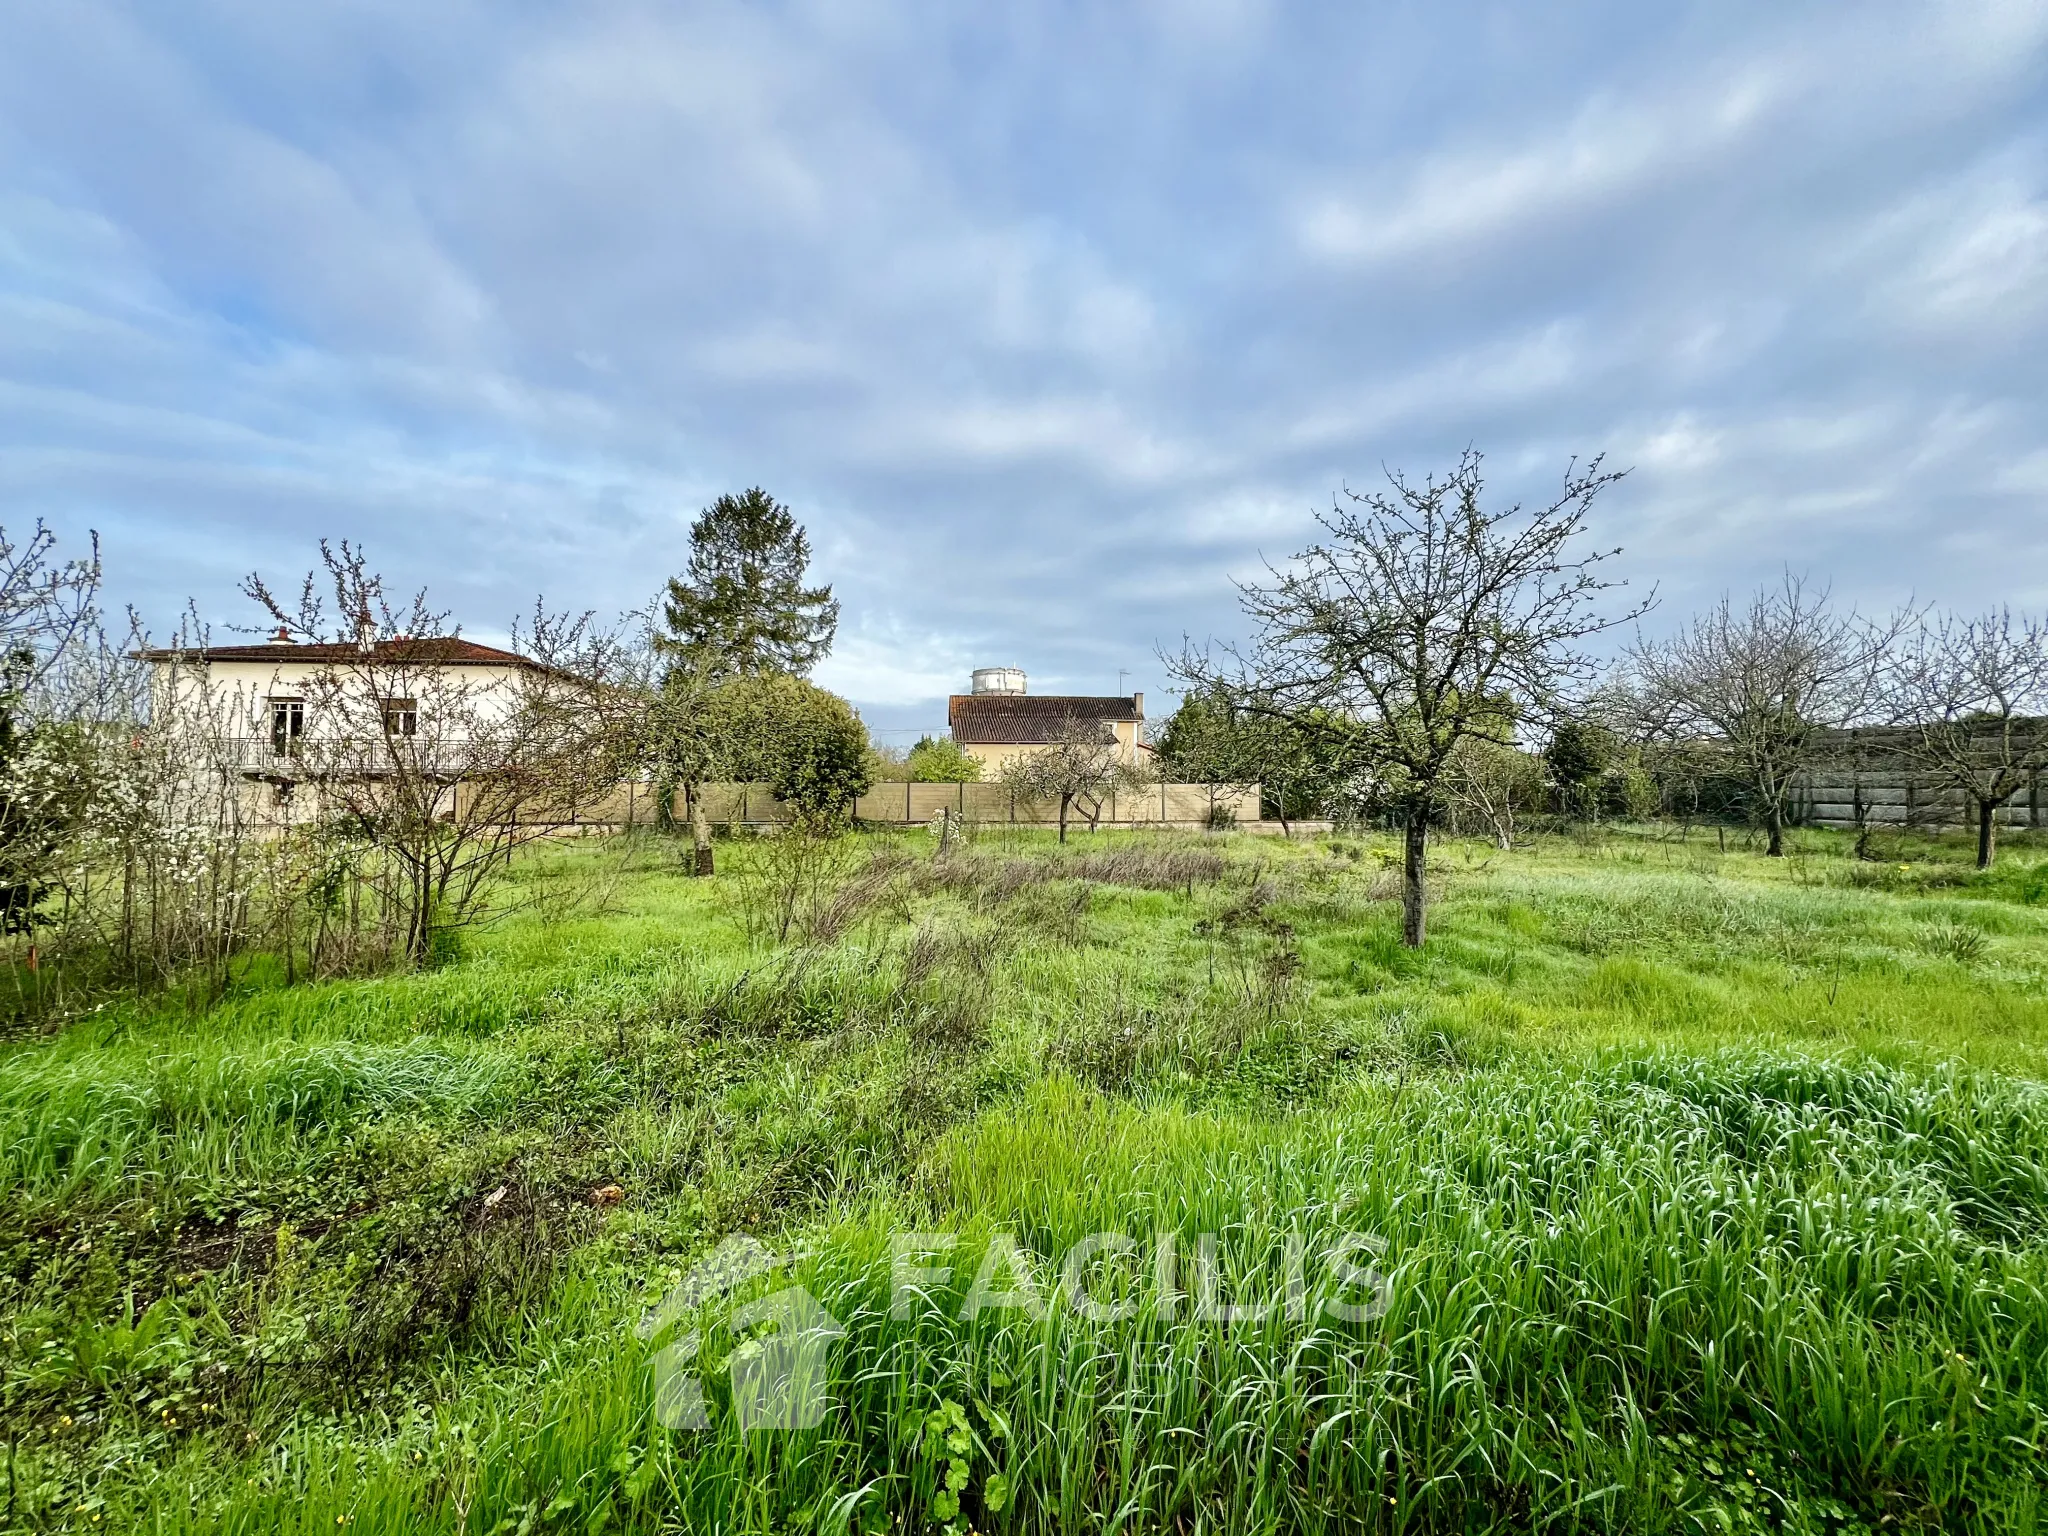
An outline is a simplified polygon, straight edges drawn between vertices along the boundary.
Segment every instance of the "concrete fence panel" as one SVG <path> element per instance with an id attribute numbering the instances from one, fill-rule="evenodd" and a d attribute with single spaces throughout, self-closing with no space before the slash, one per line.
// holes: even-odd
<path id="1" fill-rule="evenodd" d="M 1825 764 L 1796 779 L 1791 800 L 1795 821 L 1845 830 L 1867 825 L 1935 830 L 1974 826 L 1975 802 L 1955 785 L 1928 774 L 1895 768 L 1862 769 Z M 2041 827 L 2048 811 L 2039 774 L 2033 776 L 1995 815 L 2000 826 Z"/>
<path id="2" fill-rule="evenodd" d="M 889 782 L 874 785 L 853 807 L 857 820 L 874 825 L 924 825 L 943 809 L 976 823 L 1048 826 L 1058 823 L 1058 800 L 1031 801 L 996 783 L 940 784 Z M 1164 784 L 1105 798 L 1093 822 L 1101 827 L 1200 827 L 1208 824 L 1212 806 L 1223 807 L 1236 822 L 1253 823 L 1260 818 L 1259 788 Z M 535 825 L 601 828 L 656 825 L 661 819 L 658 793 L 650 783 L 624 783 L 595 800 L 550 808 L 530 807 Z M 697 786 L 693 792 L 712 826 L 773 826 L 789 821 L 791 812 L 766 783 L 713 783 Z M 687 795 L 678 791 L 671 806 L 674 822 L 686 825 L 690 812 Z M 1069 811 L 1069 825 L 1089 825 L 1088 804 L 1076 803 Z"/>

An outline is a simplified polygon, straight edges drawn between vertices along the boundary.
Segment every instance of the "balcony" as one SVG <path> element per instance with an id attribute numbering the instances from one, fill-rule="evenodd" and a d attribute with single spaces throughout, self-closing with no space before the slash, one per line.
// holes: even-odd
<path id="1" fill-rule="evenodd" d="M 477 770 L 474 756 L 463 742 L 421 742 L 416 736 L 400 735 L 385 737 L 340 738 L 302 735 L 281 743 L 274 737 L 211 738 L 204 751 L 222 771 L 267 781 L 290 782 L 339 777 L 385 777 L 396 771 L 424 773 L 436 777 L 452 777 Z"/>

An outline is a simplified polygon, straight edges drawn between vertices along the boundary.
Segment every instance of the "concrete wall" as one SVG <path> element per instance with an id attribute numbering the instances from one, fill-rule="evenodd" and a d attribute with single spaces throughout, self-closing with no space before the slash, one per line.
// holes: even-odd
<path id="1" fill-rule="evenodd" d="M 943 808 L 973 822 L 1027 825 L 1055 825 L 1059 815 L 1057 801 L 1033 802 L 1016 796 L 998 784 L 879 783 L 855 803 L 855 815 L 860 821 L 881 825 L 928 824 Z M 1239 822 L 1257 821 L 1260 809 L 1259 788 L 1210 790 L 1207 786 L 1168 784 L 1105 799 L 1099 823 L 1106 826 L 1205 826 L 1213 802 L 1227 807 Z M 714 824 L 772 825 L 788 819 L 788 810 L 765 784 L 719 784 L 700 787 L 707 814 Z M 1078 805 L 1069 812 L 1070 825 L 1088 822 L 1084 810 Z M 651 801 L 641 815 L 643 820 L 653 820 Z"/>
<path id="2" fill-rule="evenodd" d="M 856 802 L 855 813 L 860 821 L 880 825 L 926 825 L 943 809 L 975 822 L 1050 826 L 1057 823 L 1058 803 L 1022 801 L 997 784 L 880 783 Z M 1160 785 L 1132 794 L 1108 797 L 1099 820 L 1105 826 L 1205 826 L 1212 801 L 1210 788 L 1197 785 Z M 789 811 L 766 784 L 706 784 L 697 790 L 713 825 L 776 825 L 789 819 Z M 576 809 L 567 824 L 653 825 L 660 809 L 649 785 L 623 785 L 603 802 Z M 1212 802 L 1227 807 L 1240 823 L 1258 820 L 1260 799 L 1256 785 L 1248 790 L 1218 789 Z M 1070 825 L 1088 821 L 1079 807 L 1070 812 Z M 680 797 L 674 811 L 679 822 L 687 814 Z"/>
<path id="3" fill-rule="evenodd" d="M 876 785 L 856 803 L 856 816 L 867 821 L 904 824 L 929 822 L 943 807 L 967 819 L 986 823 L 1055 824 L 1059 815 L 1057 801 L 1035 803 L 1019 798 L 997 783 L 951 784 L 884 783 Z M 1259 788 L 1213 790 L 1201 785 L 1162 784 L 1132 793 L 1108 796 L 1102 810 L 1101 823 L 1117 825 L 1205 825 L 1213 803 L 1227 807 L 1238 821 L 1257 821 L 1260 810 Z M 1077 807 L 1069 816 L 1086 820 Z"/>
<path id="4" fill-rule="evenodd" d="M 1057 824 L 1058 802 L 1030 803 L 992 784 L 936 784 L 894 782 L 879 784 L 856 803 L 855 814 L 863 822 L 878 825 L 927 825 L 942 808 L 977 823 L 1049 826 Z M 1129 828 L 1146 826 L 1197 827 L 1206 825 L 1212 803 L 1226 807 L 1240 824 L 1257 823 L 1261 811 L 1258 788 L 1210 790 L 1207 786 L 1168 784 L 1106 799 L 1098 825 Z M 587 827 L 596 830 L 658 824 L 659 798 L 649 783 L 625 783 L 598 800 L 532 815 L 532 822 L 565 828 Z M 284 800 L 270 782 L 244 779 L 240 786 L 245 825 L 261 836 L 316 820 L 321 808 L 318 782 L 302 783 Z M 765 783 L 701 785 L 698 790 L 713 825 L 773 826 L 789 819 L 789 810 Z M 1069 826 L 1089 824 L 1083 807 L 1070 810 Z M 673 809 L 678 824 L 687 820 L 687 809 L 680 794 Z"/>
<path id="5" fill-rule="evenodd" d="M 1893 768 L 1858 769 L 1823 765 L 1796 780 L 1792 802 L 1793 819 L 1804 824 L 1851 829 L 1859 825 L 1930 830 L 1974 826 L 1975 805 L 1953 787 L 1928 774 Z M 1996 814 L 2001 826 L 2034 827 L 2048 825 L 2048 788 L 2036 774 L 2028 786 Z"/>

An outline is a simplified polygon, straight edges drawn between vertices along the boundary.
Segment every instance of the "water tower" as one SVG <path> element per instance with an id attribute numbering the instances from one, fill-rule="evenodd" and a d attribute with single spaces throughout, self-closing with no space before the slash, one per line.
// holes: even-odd
<path id="1" fill-rule="evenodd" d="M 972 673 L 971 694 L 1022 695 L 1026 694 L 1026 676 L 1022 669 L 1007 667 L 976 668 Z"/>

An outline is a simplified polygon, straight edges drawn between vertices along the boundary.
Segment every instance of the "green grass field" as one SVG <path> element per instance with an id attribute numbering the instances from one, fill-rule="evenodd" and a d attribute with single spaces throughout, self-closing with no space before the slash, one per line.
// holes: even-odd
<path id="1" fill-rule="evenodd" d="M 1779 862 L 1723 848 L 1716 834 L 1615 831 L 1501 854 L 1474 842 L 1441 845 L 1429 946 L 1400 949 L 1389 838 L 990 835 L 942 862 L 925 836 L 849 840 L 787 943 L 776 943 L 768 845 L 723 844 L 719 879 L 688 880 L 671 844 L 582 845 L 513 872 L 529 901 L 429 973 L 286 989 L 260 962 L 205 1012 L 133 1002 L 0 1046 L 0 1294 L 9 1528 L 267 1532 L 1700 1530 L 2032 1530 L 2043 1521 L 2048 1449 L 2048 858 L 2020 838 L 1980 877 L 1958 847 L 1902 843 L 1876 864 L 1815 833 Z M 798 1282 L 839 1321 L 811 1427 L 743 1429 L 732 1385 L 774 1350 L 730 1308 Z M 641 1316 L 731 1233 L 794 1257 L 642 1339 Z M 663 1427 L 653 1355 L 693 1331 L 708 1428 Z M 892 1237 L 912 1231 L 955 1240 L 916 1288 L 892 1285 Z M 979 1285 L 1038 1305 L 966 1307 Z M 1004 1240 L 1023 1257 L 980 1275 Z"/>

